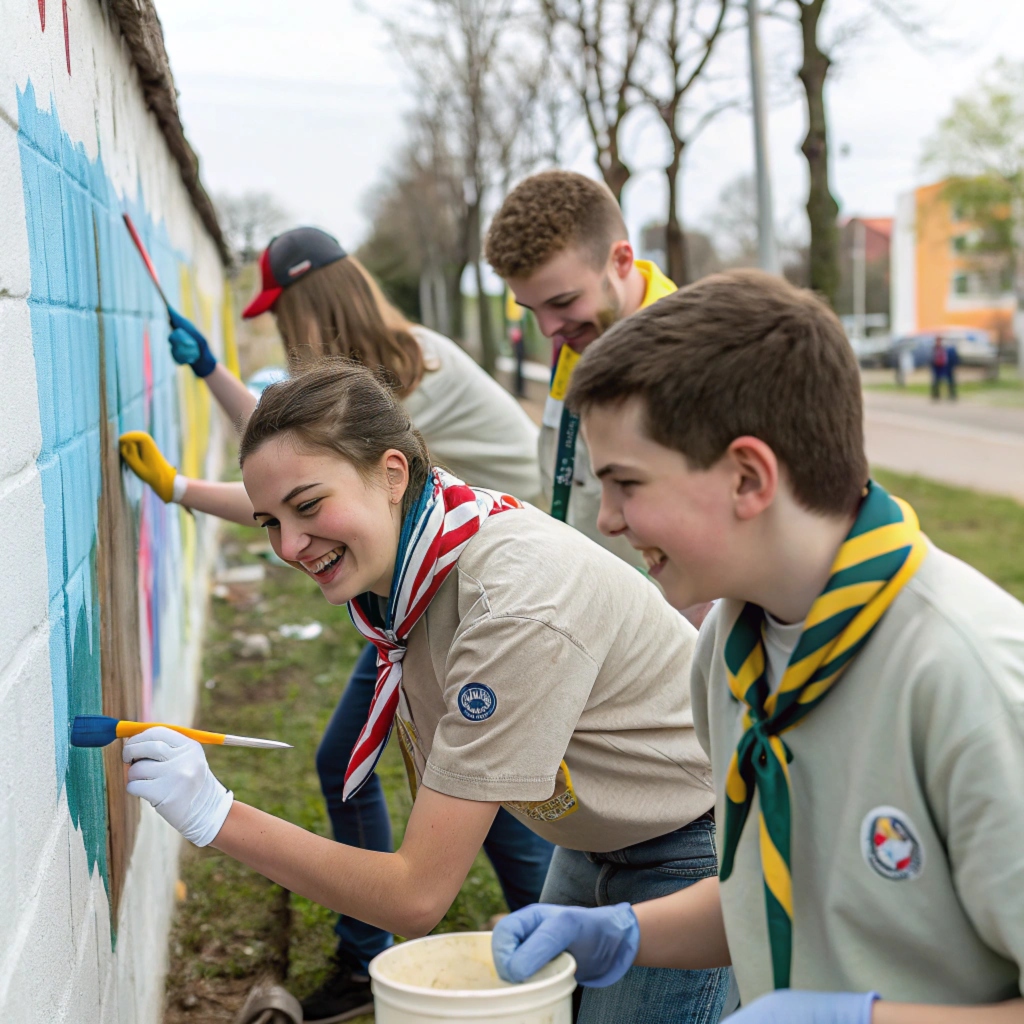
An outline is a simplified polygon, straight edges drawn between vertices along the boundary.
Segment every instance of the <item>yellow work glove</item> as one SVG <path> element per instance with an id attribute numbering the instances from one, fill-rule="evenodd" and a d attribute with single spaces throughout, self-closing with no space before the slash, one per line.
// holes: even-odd
<path id="1" fill-rule="evenodd" d="M 150 486 L 165 503 L 174 500 L 174 483 L 178 472 L 166 459 L 151 436 L 143 431 L 130 431 L 119 436 L 120 455 L 135 474 L 144 482 Z"/>

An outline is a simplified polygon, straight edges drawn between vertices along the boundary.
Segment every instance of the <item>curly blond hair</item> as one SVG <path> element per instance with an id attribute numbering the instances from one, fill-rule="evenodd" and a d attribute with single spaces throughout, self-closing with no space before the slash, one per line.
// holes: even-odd
<path id="1" fill-rule="evenodd" d="M 485 240 L 485 258 L 501 278 L 524 278 L 530 276 L 554 255 L 570 247 L 580 247 L 595 266 L 603 266 L 613 243 L 628 237 L 621 211 L 612 193 L 605 185 L 578 173 L 561 170 L 552 170 L 536 174 L 519 183 L 506 198 L 492 221 Z"/>

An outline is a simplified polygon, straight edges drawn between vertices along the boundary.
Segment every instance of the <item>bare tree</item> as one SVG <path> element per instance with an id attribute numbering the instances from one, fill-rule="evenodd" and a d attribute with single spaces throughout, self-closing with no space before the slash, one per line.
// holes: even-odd
<path id="1" fill-rule="evenodd" d="M 909 0 L 864 0 L 860 10 L 835 27 L 828 42 L 822 42 L 821 24 L 829 0 L 776 0 L 764 13 L 795 22 L 801 39 L 802 61 L 798 73 L 806 97 L 808 126 L 801 148 L 807 161 L 810 184 L 806 208 L 810 227 L 809 260 L 809 285 L 834 305 L 840 279 L 837 220 L 840 207 L 831 191 L 829 160 L 828 117 L 824 96 L 826 80 L 838 49 L 863 35 L 871 21 L 881 19 L 918 44 L 937 45 L 924 18 L 918 15 Z"/>
<path id="2" fill-rule="evenodd" d="M 641 70 L 639 63 L 651 21 L 660 0 L 537 0 L 547 37 L 554 48 L 555 59 L 576 97 L 593 143 L 596 160 L 605 181 L 618 201 L 632 172 L 623 155 L 622 137 L 623 123 L 628 115 L 643 99 L 639 86 Z"/>
<path id="3" fill-rule="evenodd" d="M 692 91 L 705 73 L 714 48 L 725 27 L 730 0 L 662 0 L 652 27 L 648 29 L 649 50 L 661 58 L 661 75 L 640 85 L 641 93 L 656 111 L 669 136 L 669 159 L 665 166 L 668 194 L 665 243 L 668 276 L 680 286 L 690 281 L 685 238 L 680 216 L 679 187 L 684 154 L 687 147 L 714 117 L 732 102 L 712 103 L 688 131 L 684 126 L 685 107 Z"/>
<path id="4" fill-rule="evenodd" d="M 249 191 L 239 195 L 220 193 L 215 197 L 214 204 L 221 222 L 226 242 L 236 262 L 241 265 L 255 260 L 274 234 L 282 230 L 290 216 L 271 192 Z"/>
<path id="5" fill-rule="evenodd" d="M 478 298 L 477 306 L 482 366 L 493 374 L 498 353 L 490 306 L 484 288 L 481 239 L 485 206 L 491 187 L 499 181 L 509 181 L 517 165 L 517 150 L 533 138 L 528 128 L 542 76 L 539 59 L 526 60 L 531 51 L 523 42 L 521 0 L 422 0 L 405 8 L 400 18 L 386 22 L 415 80 L 420 105 L 444 139 L 444 150 L 457 171 L 460 194 L 450 197 L 456 211 L 461 265 L 472 267 Z"/>

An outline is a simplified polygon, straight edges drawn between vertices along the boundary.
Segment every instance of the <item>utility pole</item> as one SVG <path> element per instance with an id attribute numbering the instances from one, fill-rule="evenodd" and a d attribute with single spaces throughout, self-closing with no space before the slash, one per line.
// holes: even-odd
<path id="1" fill-rule="evenodd" d="M 853 220 L 853 289 L 854 337 L 860 340 L 866 336 L 866 228 L 863 220 L 859 217 Z"/>
<path id="2" fill-rule="evenodd" d="M 751 87 L 758 205 L 759 266 L 770 273 L 779 274 L 781 270 L 774 228 L 771 184 L 767 148 L 767 132 L 763 76 L 763 65 L 759 32 L 759 0 L 747 0 Z"/>

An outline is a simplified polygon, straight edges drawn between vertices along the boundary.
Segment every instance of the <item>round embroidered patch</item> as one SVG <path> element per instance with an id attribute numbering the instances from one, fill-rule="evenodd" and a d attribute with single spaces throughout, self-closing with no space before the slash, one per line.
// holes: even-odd
<path id="1" fill-rule="evenodd" d="M 460 711 L 465 718 L 471 721 L 483 721 L 490 717 L 496 709 L 497 699 L 492 689 L 481 683 L 475 682 L 463 686 L 459 692 L 457 700 Z"/>
<path id="2" fill-rule="evenodd" d="M 921 873 L 924 865 L 924 850 L 914 825 L 907 814 L 895 807 L 881 806 L 870 811 L 863 820 L 861 828 L 861 850 L 867 864 L 882 877 L 895 881 L 916 879 Z"/>

